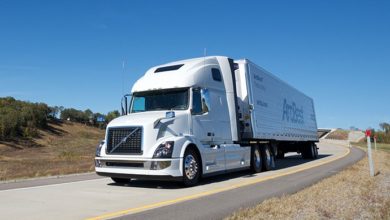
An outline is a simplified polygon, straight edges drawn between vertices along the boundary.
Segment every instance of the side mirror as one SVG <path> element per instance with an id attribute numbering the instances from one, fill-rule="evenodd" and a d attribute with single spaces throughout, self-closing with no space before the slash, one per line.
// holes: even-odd
<path id="1" fill-rule="evenodd" d="M 168 111 L 170 112 L 166 112 L 166 116 L 162 118 L 158 118 L 154 123 L 154 128 L 155 128 L 159 125 L 162 120 L 167 119 L 173 119 L 171 120 L 167 120 L 170 121 L 174 120 L 175 116 L 175 112 L 173 111 Z"/>
<path id="2" fill-rule="evenodd" d="M 128 97 L 132 97 L 131 96 L 130 94 L 127 94 L 123 96 L 121 102 L 121 111 L 122 115 L 127 115 L 128 113 L 129 108 L 128 107 Z"/>

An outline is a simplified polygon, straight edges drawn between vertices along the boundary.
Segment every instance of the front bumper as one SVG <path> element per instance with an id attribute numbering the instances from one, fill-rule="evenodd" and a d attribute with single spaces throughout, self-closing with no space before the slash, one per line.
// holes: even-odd
<path id="1" fill-rule="evenodd" d="M 112 177 L 125 178 L 123 177 L 136 178 L 146 178 L 151 177 L 151 179 L 160 179 L 157 177 L 171 177 L 173 178 L 178 177 L 182 177 L 182 158 L 156 159 L 134 158 L 130 159 L 126 158 L 117 158 L 95 157 L 95 170 L 98 175 Z"/>
<path id="2" fill-rule="evenodd" d="M 129 179 L 133 179 L 152 180 L 172 181 L 181 181 L 183 178 L 180 176 L 176 177 L 168 175 L 140 175 L 130 174 L 114 173 L 100 172 L 96 172 L 97 174 L 101 176 L 118 178 Z"/>

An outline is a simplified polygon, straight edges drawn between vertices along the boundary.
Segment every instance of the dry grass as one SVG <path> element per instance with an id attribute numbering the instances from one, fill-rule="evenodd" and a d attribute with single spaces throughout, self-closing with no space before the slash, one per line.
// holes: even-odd
<path id="1" fill-rule="evenodd" d="M 27 142 L 23 141 L 14 142 L 6 142 L 0 143 L 0 180 L 8 180 L 13 179 L 66 174 L 93 171 L 94 167 L 94 159 L 95 148 L 99 141 L 104 138 L 104 130 L 71 122 L 66 122 L 58 124 L 49 123 L 51 129 L 40 131 L 40 137 Z"/>
<path id="2" fill-rule="evenodd" d="M 252 208 L 242 209 L 226 219 L 232 220 L 239 219 L 390 219 L 390 154 L 382 151 L 374 152 L 375 167 L 377 174 L 374 178 L 369 178 L 368 163 L 367 158 L 363 159 L 354 165 L 345 170 L 297 193 L 277 198 L 269 199 Z"/>
<path id="3" fill-rule="evenodd" d="M 349 131 L 345 130 L 338 129 L 334 131 L 327 136 L 326 139 L 345 140 L 348 140 L 348 137 Z"/>
<path id="4" fill-rule="evenodd" d="M 390 144 L 384 143 L 377 143 L 377 150 L 381 150 L 385 151 L 390 152 Z M 364 149 L 367 149 L 367 143 L 363 141 L 362 142 L 352 143 L 354 146 L 358 146 Z M 375 146 L 374 143 L 371 143 L 372 150 L 375 150 Z"/>

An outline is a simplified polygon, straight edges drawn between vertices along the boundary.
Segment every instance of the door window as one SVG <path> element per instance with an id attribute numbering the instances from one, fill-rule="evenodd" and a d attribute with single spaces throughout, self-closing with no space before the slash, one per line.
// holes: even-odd
<path id="1" fill-rule="evenodd" d="M 192 114 L 202 114 L 206 113 L 210 111 L 210 95 L 208 89 L 204 89 L 203 87 L 202 89 L 196 88 L 198 89 L 193 89 L 193 103 Z"/>

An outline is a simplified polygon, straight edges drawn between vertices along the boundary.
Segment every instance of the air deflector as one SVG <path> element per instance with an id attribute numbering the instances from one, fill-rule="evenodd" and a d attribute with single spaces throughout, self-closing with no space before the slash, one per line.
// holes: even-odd
<path id="1" fill-rule="evenodd" d="M 177 64 L 179 65 L 166 66 L 157 68 L 154 73 L 164 72 L 167 71 L 171 71 L 180 69 L 184 64 Z"/>

